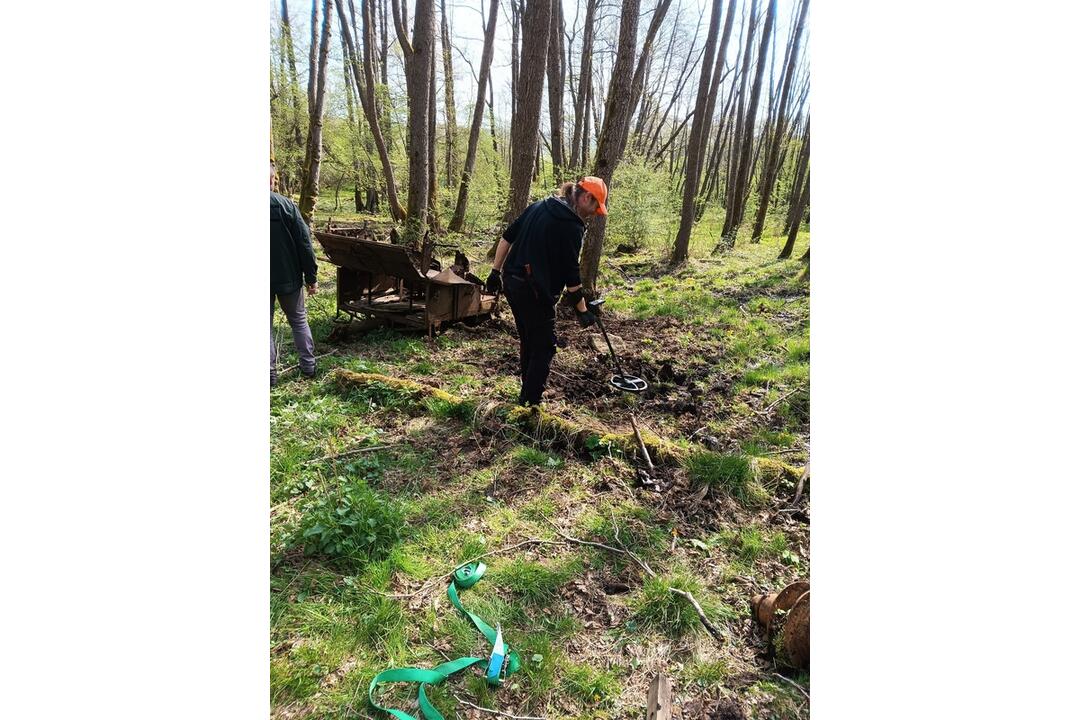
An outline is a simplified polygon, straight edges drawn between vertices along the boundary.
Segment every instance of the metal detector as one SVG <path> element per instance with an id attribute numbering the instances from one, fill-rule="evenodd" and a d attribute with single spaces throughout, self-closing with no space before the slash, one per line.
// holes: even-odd
<path id="1" fill-rule="evenodd" d="M 587 302 L 588 306 L 593 309 L 597 324 L 609 349 L 617 374 L 612 376 L 609 381 L 611 385 L 624 392 L 635 393 L 641 393 L 649 387 L 644 379 L 624 373 L 601 320 L 599 312 L 595 312 L 604 302 L 604 298 L 598 298 Z"/>

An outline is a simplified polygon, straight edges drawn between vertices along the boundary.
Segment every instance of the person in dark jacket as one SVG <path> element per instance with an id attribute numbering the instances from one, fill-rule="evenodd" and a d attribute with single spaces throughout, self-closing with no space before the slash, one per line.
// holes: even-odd
<path id="1" fill-rule="evenodd" d="M 308 228 L 297 206 L 288 198 L 271 191 L 270 196 L 270 285 L 271 307 L 271 341 L 270 364 L 271 386 L 276 385 L 276 350 L 274 342 L 273 321 L 275 298 L 284 312 L 291 328 L 294 342 L 298 352 L 300 372 L 307 377 L 314 377 L 316 369 L 313 340 L 306 313 L 304 287 L 310 296 L 317 292 L 317 267 Z M 271 179 L 273 182 L 273 166 L 271 166 Z"/>
<path id="2" fill-rule="evenodd" d="M 504 291 L 512 310 L 520 341 L 520 371 L 522 382 L 519 405 L 539 405 L 556 349 L 555 326 L 555 304 L 564 288 L 582 326 L 586 328 L 595 322 L 595 317 L 587 308 L 581 286 L 579 260 L 585 229 L 584 220 L 597 214 L 606 215 L 607 186 L 601 178 L 589 176 L 563 186 L 560 194 L 533 203 L 505 230 L 498 244 L 492 270 L 486 282 L 488 292 Z"/>

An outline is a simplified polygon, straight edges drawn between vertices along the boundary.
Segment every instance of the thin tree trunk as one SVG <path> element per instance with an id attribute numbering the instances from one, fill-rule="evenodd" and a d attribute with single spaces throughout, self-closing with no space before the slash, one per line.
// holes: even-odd
<path id="1" fill-rule="evenodd" d="M 796 241 L 802 218 L 809 200 L 810 190 L 810 183 L 808 178 L 799 196 L 799 200 L 796 206 L 794 215 L 796 219 L 792 224 L 789 230 L 787 240 L 777 259 L 785 259 L 790 258 Z M 808 259 L 808 250 L 805 259 Z"/>
<path id="2" fill-rule="evenodd" d="M 563 65 L 562 18 L 561 2 L 554 2 L 551 14 L 551 27 L 549 33 L 547 69 L 550 133 L 550 148 L 555 184 L 561 183 L 564 162 L 563 151 L 563 88 L 565 80 L 565 69 Z"/>
<path id="3" fill-rule="evenodd" d="M 809 140 L 809 118 L 808 118 L 802 141 L 802 145 L 796 165 L 793 185 L 789 203 L 789 211 L 785 225 L 784 233 L 789 233 L 793 225 L 797 225 L 801 219 L 801 214 L 797 212 L 798 202 L 801 196 L 803 184 L 804 184 L 808 166 L 810 145 Z"/>
<path id="4" fill-rule="evenodd" d="M 735 0 L 730 0 L 722 39 L 714 64 L 713 55 L 719 29 L 722 6 L 721 0 L 713 0 L 713 6 L 700 75 L 694 121 L 688 139 L 686 161 L 686 174 L 684 183 L 680 223 L 673 249 L 671 262 L 674 266 L 683 263 L 687 258 L 691 231 L 695 220 L 695 205 L 704 153 L 703 138 L 707 138 L 710 130 L 710 122 L 722 73 L 727 44 L 729 39 L 735 11 Z"/>
<path id="5" fill-rule="evenodd" d="M 437 183 L 437 166 L 436 119 L 437 115 L 436 90 L 436 64 L 435 53 L 433 52 L 429 55 L 428 134 L 428 219 L 432 229 L 439 230 Z M 434 51 L 434 37 L 432 47 Z"/>
<path id="6" fill-rule="evenodd" d="M 744 123 L 743 134 L 735 179 L 731 194 L 733 201 L 726 214 L 720 241 L 714 249 L 714 253 L 733 246 L 738 229 L 742 222 L 745 208 L 745 201 L 752 168 L 752 150 L 756 116 L 768 52 L 768 45 L 774 23 L 776 11 L 776 0 L 769 0 L 768 8 L 758 54 L 756 72 Z M 755 6 L 751 12 L 756 11 L 756 0 L 753 0 Z"/>
<path id="7" fill-rule="evenodd" d="M 477 88 L 476 101 L 474 105 L 465 159 L 454 213 L 449 226 L 450 231 L 460 232 L 463 228 L 470 184 L 475 163 L 480 132 L 483 120 L 485 89 L 490 77 L 490 70 L 494 49 L 494 39 L 498 9 L 498 0 L 490 0 L 487 25 L 484 29 L 484 42 Z M 495 131 L 492 117 L 492 137 L 494 143 Z M 495 147 L 496 155 L 498 150 L 496 143 Z"/>
<path id="8" fill-rule="evenodd" d="M 521 65 L 517 83 L 515 118 L 511 128 L 511 173 L 509 199 L 504 220 L 509 223 L 520 214 L 528 204 L 532 173 L 534 164 L 546 65 L 552 5 L 552 0 L 531 0 L 526 6 L 521 23 L 531 31 L 525 35 L 522 47 Z"/>
<path id="9" fill-rule="evenodd" d="M 288 75 L 286 79 L 290 109 L 291 128 L 295 155 L 298 156 L 304 147 L 304 142 L 300 119 L 300 109 L 299 84 L 295 55 L 288 9 L 287 0 L 282 0 L 281 5 L 282 24 L 281 29 L 282 42 L 288 62 Z M 283 178 L 284 184 L 288 187 L 292 187 L 292 180 L 297 168 L 289 167 L 283 174 L 281 170 L 285 168 L 279 168 L 279 176 L 288 174 L 288 179 Z"/>
<path id="10" fill-rule="evenodd" d="M 312 109 L 310 115 L 310 122 L 305 163 L 304 182 L 301 189 L 299 208 L 306 221 L 310 224 L 319 193 L 319 183 L 322 152 L 322 118 L 325 95 L 326 71 L 330 40 L 330 10 L 331 0 L 324 0 L 322 28 L 318 44 L 318 60 Z"/>
<path id="11" fill-rule="evenodd" d="M 521 45 L 520 38 L 522 18 L 522 13 L 524 6 L 524 0 L 510 0 L 512 40 L 511 47 L 511 128 L 517 122 L 518 112 L 518 94 L 520 71 L 520 49 Z M 512 133 L 509 150 L 512 156 L 514 152 L 514 139 Z"/>
<path id="12" fill-rule="evenodd" d="M 622 5 L 618 49 L 608 91 L 603 124 L 598 140 L 592 174 L 603 179 L 610 189 L 613 175 L 626 144 L 632 112 L 635 105 L 635 83 L 640 87 L 644 73 L 641 63 L 635 61 L 640 0 L 626 0 Z M 590 219 L 581 255 L 580 267 L 583 286 L 588 294 L 595 294 L 606 224 L 606 216 L 598 215 Z M 662 0 L 657 6 L 642 55 L 650 52 L 651 41 L 670 4 L 670 0 Z"/>
<path id="13" fill-rule="evenodd" d="M 446 188 L 452 187 L 455 172 L 454 159 L 456 128 L 456 110 L 454 92 L 454 76 L 451 52 L 451 41 L 445 0 L 441 0 L 441 34 L 444 81 L 446 136 Z"/>
<path id="14" fill-rule="evenodd" d="M 435 32 L 433 0 L 416 0 L 412 40 L 410 42 L 405 25 L 407 18 L 398 0 L 392 0 L 393 23 L 404 58 L 408 105 L 408 129 L 409 191 L 404 239 L 407 244 L 418 244 L 427 224 L 426 214 L 429 208 L 429 140 L 434 140 L 429 136 L 430 77 L 433 67 Z"/>
<path id="15" fill-rule="evenodd" d="M 787 107 L 791 92 L 803 28 L 808 7 L 810 0 L 802 0 L 797 23 L 789 46 L 781 93 L 773 137 L 764 161 L 759 189 L 759 204 L 752 232 L 751 242 L 760 241 L 770 200 L 780 167 L 778 159 L 781 141 L 785 133 Z"/>
<path id="16" fill-rule="evenodd" d="M 588 110 L 587 105 L 592 73 L 592 60 L 595 24 L 594 19 L 599 0 L 586 0 L 586 8 L 580 69 L 578 77 L 578 91 L 574 105 L 574 124 L 571 150 L 570 167 L 576 169 L 588 164 Z"/>
<path id="17" fill-rule="evenodd" d="M 361 10 L 362 22 L 362 32 L 364 37 L 363 78 L 354 41 L 345 21 L 344 10 L 341 0 L 335 0 L 339 20 L 346 43 L 355 82 L 359 90 L 361 102 L 382 167 L 387 189 L 387 198 L 392 218 L 397 221 L 405 219 L 405 212 L 399 202 L 393 168 L 390 161 L 379 118 L 373 64 L 373 35 L 374 15 L 373 0 L 362 0 Z"/>

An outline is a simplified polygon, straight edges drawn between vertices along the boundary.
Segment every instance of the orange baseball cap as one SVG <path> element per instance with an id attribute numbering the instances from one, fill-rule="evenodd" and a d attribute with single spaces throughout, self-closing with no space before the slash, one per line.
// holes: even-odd
<path id="1" fill-rule="evenodd" d="M 578 185 L 594 196 L 598 203 L 598 214 L 607 216 L 606 201 L 608 190 L 604 180 L 598 177 L 592 176 L 586 176 L 579 181 Z"/>

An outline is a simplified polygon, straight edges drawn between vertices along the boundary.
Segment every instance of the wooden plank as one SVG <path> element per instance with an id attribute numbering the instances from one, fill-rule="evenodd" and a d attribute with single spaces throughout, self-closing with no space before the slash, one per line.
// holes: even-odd
<path id="1" fill-rule="evenodd" d="M 649 693 L 646 720 L 672 720 L 672 698 L 670 680 L 664 675 L 657 675 L 651 683 Z"/>

